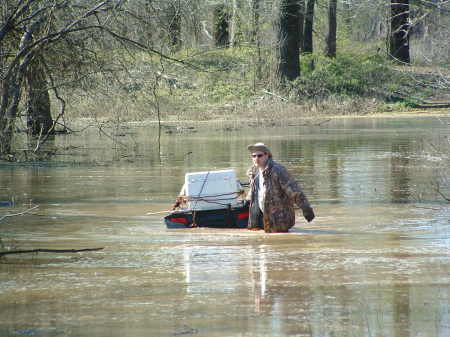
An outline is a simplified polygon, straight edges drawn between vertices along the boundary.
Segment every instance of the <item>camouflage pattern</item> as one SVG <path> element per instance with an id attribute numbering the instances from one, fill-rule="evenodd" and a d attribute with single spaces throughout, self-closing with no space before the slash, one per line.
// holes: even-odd
<path id="1" fill-rule="evenodd" d="M 307 198 L 299 186 L 284 166 L 269 159 L 266 167 L 263 172 L 264 182 L 266 188 L 266 192 L 264 202 L 264 211 L 263 222 L 265 232 L 273 233 L 278 232 L 287 232 L 295 223 L 294 204 L 303 210 L 311 208 Z M 254 166 L 247 171 L 250 179 L 250 190 L 247 199 L 250 200 L 250 210 L 255 209 L 255 202 L 257 203 L 258 168 Z M 250 228 L 257 227 L 255 212 L 250 211 L 248 227 Z"/>

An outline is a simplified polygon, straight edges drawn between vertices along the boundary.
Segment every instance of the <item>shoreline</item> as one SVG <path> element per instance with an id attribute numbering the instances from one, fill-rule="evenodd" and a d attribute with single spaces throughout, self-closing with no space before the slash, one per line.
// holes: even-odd
<path id="1" fill-rule="evenodd" d="M 359 114 L 337 115 L 332 115 L 306 116 L 292 117 L 284 119 L 255 117 L 251 119 L 247 118 L 217 119 L 198 120 L 194 119 L 163 119 L 159 121 L 154 119 L 134 120 L 120 121 L 120 124 L 141 126 L 159 124 L 163 125 L 192 123 L 197 124 L 220 124 L 246 122 L 252 123 L 257 122 L 261 123 L 277 121 L 277 125 L 284 125 L 285 123 L 299 121 L 320 121 L 338 119 L 354 119 L 377 118 L 406 118 L 429 117 L 450 117 L 450 109 L 444 109 L 446 110 L 432 111 L 425 110 L 411 111 L 403 111 Z M 68 125 L 84 125 L 95 122 L 110 122 L 115 123 L 114 120 L 106 118 L 95 118 L 80 117 L 80 118 L 67 119 Z M 315 126 L 312 122 L 309 126 Z"/>

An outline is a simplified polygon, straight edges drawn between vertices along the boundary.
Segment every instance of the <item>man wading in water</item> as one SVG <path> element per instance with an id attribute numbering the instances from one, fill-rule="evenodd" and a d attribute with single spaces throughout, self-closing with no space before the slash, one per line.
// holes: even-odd
<path id="1" fill-rule="evenodd" d="M 303 211 L 303 215 L 308 222 L 312 221 L 315 216 L 307 198 L 297 183 L 290 175 L 285 167 L 278 163 L 272 160 L 272 154 L 266 145 L 262 143 L 247 146 L 253 161 L 253 166 L 249 169 L 248 174 L 250 178 L 250 189 L 249 193 L 250 205 L 250 213 L 248 225 L 248 230 L 256 230 L 263 229 L 267 232 L 271 233 L 280 232 L 288 232 L 290 228 L 294 226 L 295 222 L 294 203 Z"/>

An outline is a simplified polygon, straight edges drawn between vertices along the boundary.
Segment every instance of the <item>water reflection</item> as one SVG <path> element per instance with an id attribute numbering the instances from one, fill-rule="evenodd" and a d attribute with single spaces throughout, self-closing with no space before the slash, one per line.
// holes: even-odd
<path id="1" fill-rule="evenodd" d="M 434 137 L 436 126 L 431 120 L 379 120 L 340 120 L 321 128 L 288 127 L 228 132 L 207 127 L 195 134 L 164 136 L 161 145 L 161 161 L 154 145 L 154 135 L 147 129 L 136 129 L 132 136 L 139 146 L 130 153 L 93 134 L 69 140 L 71 136 L 57 137 L 57 146 L 79 145 L 71 155 L 59 156 L 51 165 L 0 166 L 0 201 L 15 199 L 15 206 L 1 207 L 0 212 L 22 209 L 30 200 L 40 205 L 39 216 L 16 217 L 0 223 L 1 240 L 25 248 L 76 248 L 105 246 L 104 252 L 76 256 L 54 255 L 20 256 L 0 264 L 0 336 L 46 335 L 51 336 L 246 336 L 366 336 L 449 336 L 450 331 L 448 306 L 450 302 L 449 210 L 429 187 L 433 166 L 422 157 L 421 139 Z M 317 211 L 318 218 L 308 225 L 300 216 L 292 233 L 269 235 L 241 230 L 214 230 L 210 229 L 166 230 L 159 216 L 143 216 L 147 212 L 167 209 L 179 191 L 185 172 L 234 167 L 243 181 L 250 162 L 245 145 L 261 140 L 271 145 L 275 158 L 287 165 L 302 185 Z M 418 185 L 429 191 L 416 197 Z M 73 165 L 74 158 L 83 159 L 81 164 Z"/>
<path id="2" fill-rule="evenodd" d="M 388 235 L 395 245 L 390 249 L 384 249 L 376 243 L 371 244 L 365 249 L 351 253 L 340 250 L 318 250 L 314 243 L 308 243 L 308 238 L 299 237 L 295 239 L 287 237 L 263 238 L 265 242 L 258 245 L 245 244 L 248 239 L 234 241 L 232 246 L 214 245 L 212 237 L 204 237 L 204 245 L 182 247 L 186 293 L 180 303 L 189 301 L 192 308 L 199 304 L 208 319 L 207 328 L 197 322 L 196 329 L 201 333 L 212 336 L 220 335 L 216 328 L 224 323 L 218 314 L 223 311 L 225 318 L 234 323 L 227 329 L 232 333 L 244 333 L 250 330 L 254 336 L 279 336 L 302 335 L 319 337 L 324 336 L 394 336 L 399 337 L 427 335 L 436 336 L 445 336 L 450 333 L 450 328 L 447 323 L 449 316 L 447 308 L 449 286 L 436 283 L 431 293 L 427 283 L 423 283 L 419 264 L 430 262 L 425 255 L 416 256 L 400 252 L 406 249 L 400 237 Z M 358 238 L 347 236 L 346 244 Z M 215 304 L 213 298 L 220 298 L 219 302 Z M 407 260 L 415 261 L 412 265 Z M 351 257 L 351 263 L 346 262 Z"/>

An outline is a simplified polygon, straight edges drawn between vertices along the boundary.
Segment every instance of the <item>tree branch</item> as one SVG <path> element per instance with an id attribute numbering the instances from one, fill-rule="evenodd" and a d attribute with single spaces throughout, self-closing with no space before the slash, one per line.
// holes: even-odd
<path id="1" fill-rule="evenodd" d="M 19 0 L 15 7 L 12 11 L 10 16 L 6 19 L 4 24 L 1 26 L 0 31 L 0 41 L 2 41 L 3 40 L 7 33 L 11 31 L 17 18 L 21 16 L 28 8 L 34 0 L 28 0 L 28 2 L 19 10 L 20 6 L 22 5 L 25 0 Z"/>
<path id="2" fill-rule="evenodd" d="M 60 113 L 58 115 L 54 121 L 52 126 L 47 132 L 42 141 L 43 142 L 38 142 L 38 143 L 34 151 L 36 153 L 41 147 L 48 139 L 50 135 L 54 132 L 56 126 L 59 121 L 60 118 L 64 116 L 65 112 L 66 103 L 64 99 L 59 95 L 59 92 L 55 84 L 53 77 L 49 68 L 47 64 L 43 58 L 42 62 L 46 70 L 52 85 L 52 88 L 54 92 L 56 98 L 60 101 L 61 107 Z"/>
<path id="3" fill-rule="evenodd" d="M 450 198 L 449 198 L 442 193 L 439 188 L 438 186 L 437 190 L 438 194 L 445 200 L 449 202 L 450 202 Z"/>
<path id="4" fill-rule="evenodd" d="M 53 253 L 51 252 L 60 253 L 74 253 L 92 251 L 97 251 L 105 249 L 103 248 L 105 247 L 101 247 L 99 248 L 94 248 L 74 249 L 41 249 L 21 250 L 16 250 L 6 251 L 0 252 L 0 257 L 2 256 L 14 254 L 35 253 L 42 252 L 46 252 Z"/>
<path id="5" fill-rule="evenodd" d="M 149 51 L 167 60 L 185 65 L 190 67 L 196 70 L 204 72 L 210 72 L 207 70 L 199 67 L 191 63 L 187 62 L 183 60 L 173 58 L 162 53 L 139 42 L 120 35 L 119 35 L 111 30 L 103 26 L 91 26 L 89 27 L 96 28 L 106 31 L 109 34 L 113 37 L 119 40 L 121 40 L 129 43 L 143 50 Z"/>
<path id="6" fill-rule="evenodd" d="M 0 216 L 0 221 L 1 221 L 8 217 L 18 216 L 26 214 L 39 207 L 39 205 L 37 205 L 29 209 L 19 213 L 11 214 L 7 214 L 1 217 Z"/>

